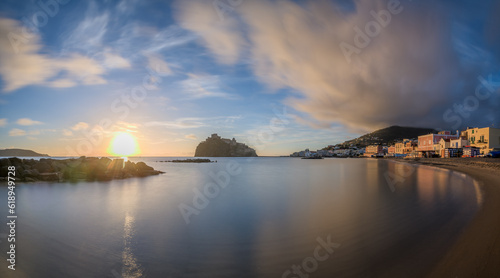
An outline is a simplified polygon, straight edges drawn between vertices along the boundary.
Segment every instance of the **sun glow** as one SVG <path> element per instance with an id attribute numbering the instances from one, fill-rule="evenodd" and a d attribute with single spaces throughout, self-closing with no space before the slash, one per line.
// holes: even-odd
<path id="1" fill-rule="evenodd" d="M 111 141 L 107 150 L 108 153 L 114 156 L 120 156 L 124 157 L 138 154 L 140 152 L 137 141 L 136 141 L 135 137 L 128 133 L 124 132 L 119 132 L 121 133 L 116 134 L 114 138 Z"/>

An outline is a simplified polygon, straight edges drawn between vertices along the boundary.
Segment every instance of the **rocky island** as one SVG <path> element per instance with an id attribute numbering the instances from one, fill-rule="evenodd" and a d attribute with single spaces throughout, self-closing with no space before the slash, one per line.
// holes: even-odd
<path id="1" fill-rule="evenodd" d="M 222 138 L 216 134 L 212 134 L 212 135 L 198 145 L 195 152 L 195 157 L 257 157 L 255 150 L 242 143 L 238 143 L 235 139 L 228 139 Z"/>
<path id="2" fill-rule="evenodd" d="M 82 157 L 75 159 L 51 159 L 41 158 L 40 160 L 30 159 L 21 159 L 16 157 L 0 159 L 0 177 L 7 177 L 8 167 L 15 166 L 16 177 L 16 181 L 30 182 L 43 181 L 55 182 L 84 180 L 89 181 L 107 181 L 115 179 L 123 179 L 135 177 L 144 177 L 164 173 L 154 169 L 143 162 L 136 163 L 122 159 L 112 159 L 105 157 L 100 158 L 94 157 Z"/>

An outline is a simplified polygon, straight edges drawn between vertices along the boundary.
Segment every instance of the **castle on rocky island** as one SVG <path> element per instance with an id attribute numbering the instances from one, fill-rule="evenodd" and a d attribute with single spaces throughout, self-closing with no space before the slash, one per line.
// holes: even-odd
<path id="1" fill-rule="evenodd" d="M 238 143 L 234 138 L 231 139 L 221 138 L 218 134 L 214 133 L 204 141 L 199 144 L 196 149 L 195 153 L 195 157 L 257 157 L 255 150 L 242 143 Z"/>

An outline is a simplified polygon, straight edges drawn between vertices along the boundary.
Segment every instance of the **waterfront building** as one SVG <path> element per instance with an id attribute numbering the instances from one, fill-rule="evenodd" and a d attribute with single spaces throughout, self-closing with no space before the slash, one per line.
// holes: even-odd
<path id="1" fill-rule="evenodd" d="M 464 133 L 468 140 L 470 144 L 470 146 L 479 148 L 483 155 L 487 154 L 492 151 L 500 150 L 500 129 L 496 128 L 488 127 L 483 128 L 468 128 Z"/>
<path id="2" fill-rule="evenodd" d="M 456 148 L 460 149 L 465 147 L 469 145 L 469 141 L 468 141 L 467 137 L 462 137 L 462 136 L 460 137 L 455 139 L 451 139 L 450 142 L 450 148 Z"/>
<path id="3" fill-rule="evenodd" d="M 363 154 L 367 157 L 371 157 L 372 155 L 377 156 L 382 156 L 384 152 L 383 151 L 383 147 L 380 145 L 369 145 L 371 146 L 367 146 L 365 150 L 365 154 Z"/>
<path id="4" fill-rule="evenodd" d="M 420 156 L 428 157 L 439 153 L 439 141 L 442 139 L 455 139 L 459 137 L 459 134 L 452 135 L 450 131 L 442 131 L 436 134 L 431 134 L 423 135 L 418 137 L 418 151 Z"/>

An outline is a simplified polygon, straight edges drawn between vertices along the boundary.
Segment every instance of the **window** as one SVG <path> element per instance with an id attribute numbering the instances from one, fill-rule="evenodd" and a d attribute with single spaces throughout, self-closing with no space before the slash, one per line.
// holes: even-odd
<path id="1" fill-rule="evenodd" d="M 472 130 L 472 134 L 474 134 L 474 130 Z"/>

